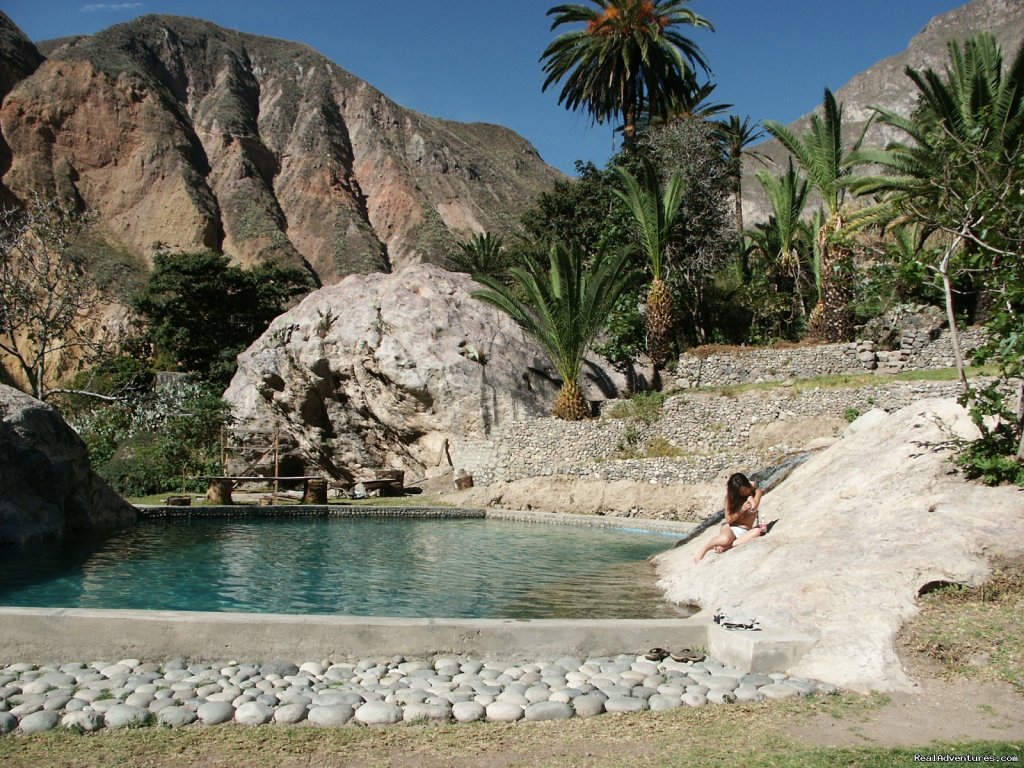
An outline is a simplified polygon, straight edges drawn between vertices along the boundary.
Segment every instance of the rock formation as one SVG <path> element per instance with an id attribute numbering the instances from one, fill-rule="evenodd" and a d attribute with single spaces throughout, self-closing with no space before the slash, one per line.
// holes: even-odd
<path id="1" fill-rule="evenodd" d="M 948 62 L 947 42 L 952 39 L 963 40 L 981 31 L 991 31 L 1003 47 L 1006 64 L 1015 55 L 1024 40 L 1024 4 L 1016 0 L 973 0 L 960 7 L 935 17 L 910 41 L 906 50 L 883 60 L 857 75 L 837 90 L 838 84 L 821 83 L 830 86 L 844 107 L 845 134 L 851 143 L 858 136 L 873 113 L 872 106 L 878 106 L 905 115 L 910 114 L 916 102 L 917 89 L 903 72 L 907 65 L 916 69 L 930 68 L 943 72 Z M 766 166 L 755 160 L 744 161 L 743 202 L 745 226 L 752 226 L 767 219 L 772 209 L 754 173 Z M 757 146 L 755 150 L 767 155 L 777 172 L 784 172 L 789 154 L 777 140 L 772 139 Z M 881 147 L 893 140 L 905 140 L 905 136 L 876 123 L 872 125 L 865 139 L 865 146 Z M 799 137 L 809 128 L 810 119 L 809 113 L 788 125 Z"/>
<path id="2" fill-rule="evenodd" d="M 106 483 L 91 471 L 85 445 L 54 409 L 8 386 L 0 385 L 0 537 L 0 543 L 17 542 L 38 535 L 67 532 L 88 527 L 109 527 L 134 523 L 137 517 L 136 510 L 113 492 Z"/>
<path id="3" fill-rule="evenodd" d="M 894 639 L 902 624 L 916 613 L 915 600 L 921 590 L 936 581 L 978 585 L 989 575 L 991 559 L 1024 557 L 1024 493 L 1016 487 L 991 488 L 966 481 L 951 471 L 950 457 L 956 438 L 973 438 L 978 433 L 965 410 L 951 400 L 923 400 L 888 416 L 879 410 L 860 417 L 845 438 L 808 460 L 762 499 L 761 510 L 767 521 L 777 521 L 766 536 L 719 556 L 710 552 L 700 564 L 691 562 L 696 551 L 715 532 L 707 531 L 686 545 L 659 556 L 656 563 L 669 600 L 701 606 L 703 616 L 722 608 L 757 617 L 764 627 L 798 630 L 819 637 L 816 646 L 789 671 L 857 690 L 905 690 L 913 687 L 894 650 Z"/>
<path id="4" fill-rule="evenodd" d="M 40 44 L 48 59 L 37 66 L 13 66 L 15 81 L 0 110 L 0 128 L 12 153 L 4 165 L 0 192 L 57 194 L 98 215 L 110 244 L 147 258 L 157 250 L 185 251 L 208 248 L 221 250 L 243 265 L 272 258 L 309 267 L 324 284 L 348 274 L 392 270 L 423 261 L 441 262 L 450 243 L 481 231 L 508 233 L 532 198 L 560 177 L 523 138 L 500 126 L 448 122 L 407 110 L 304 45 L 230 31 L 200 20 L 166 16 L 145 16 L 93 35 Z M 0 44 L 20 34 L 5 16 L 0 25 Z M 6 44 L 4 67 L 12 69 Z"/>
<path id="5" fill-rule="evenodd" d="M 388 466 L 406 470 L 406 480 L 443 460 L 446 439 L 485 437 L 496 424 L 548 413 L 560 385 L 538 347 L 506 316 L 470 295 L 478 286 L 467 276 L 424 263 L 393 274 L 351 275 L 335 285 L 316 291 L 278 319 L 239 359 L 239 369 L 224 397 L 232 404 L 238 427 L 280 432 L 296 449 L 287 474 L 313 470 L 348 480 Z M 624 384 L 596 361 L 591 367 L 590 397 L 614 396 Z"/>

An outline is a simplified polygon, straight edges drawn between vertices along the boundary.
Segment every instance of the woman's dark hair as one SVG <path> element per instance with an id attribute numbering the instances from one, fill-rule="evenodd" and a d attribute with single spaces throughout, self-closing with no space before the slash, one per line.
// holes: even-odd
<path id="1" fill-rule="evenodd" d="M 741 491 L 753 487 L 751 482 L 743 473 L 735 473 L 729 477 L 727 484 L 727 498 L 729 511 L 733 512 L 741 507 L 744 501 Z"/>

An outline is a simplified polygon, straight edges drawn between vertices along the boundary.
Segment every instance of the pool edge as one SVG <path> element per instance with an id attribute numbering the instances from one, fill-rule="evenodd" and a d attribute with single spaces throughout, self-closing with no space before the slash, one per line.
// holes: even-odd
<path id="1" fill-rule="evenodd" d="M 130 610 L 0 607 L 0 663 L 134 658 L 156 660 L 182 657 L 202 661 L 331 660 L 392 657 L 425 658 L 447 654 L 510 661 L 600 656 L 628 653 L 640 654 L 651 648 L 703 648 L 715 658 L 749 672 L 784 672 L 815 644 L 816 637 L 777 630 L 728 631 L 702 618 L 658 619 L 464 619 L 322 616 Z"/>

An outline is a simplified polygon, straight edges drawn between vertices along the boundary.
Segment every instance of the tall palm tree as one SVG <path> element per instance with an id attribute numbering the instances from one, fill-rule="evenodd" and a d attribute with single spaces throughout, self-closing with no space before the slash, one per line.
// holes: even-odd
<path id="1" fill-rule="evenodd" d="M 622 167 L 615 167 L 622 182 L 622 189 L 612 189 L 626 204 L 633 218 L 639 244 L 651 267 L 652 279 L 648 295 L 646 317 L 649 356 L 657 368 L 664 367 L 669 357 L 672 331 L 675 324 L 674 305 L 671 292 L 665 280 L 665 260 L 685 186 L 682 174 L 677 170 L 663 188 L 657 170 L 649 160 L 643 159 L 639 179 Z"/>
<path id="2" fill-rule="evenodd" d="M 884 173 L 862 177 L 850 186 L 856 194 L 883 193 L 905 219 L 922 223 L 926 233 L 940 230 L 946 234 L 938 263 L 931 265 L 942 279 L 957 366 L 964 391 L 969 391 L 956 332 L 951 263 L 962 252 L 978 254 L 1000 238 L 1016 245 L 1004 245 L 996 261 L 1007 256 L 1019 264 L 1020 232 L 997 234 L 999 210 L 1019 209 L 1024 141 L 1024 45 L 1005 70 L 1002 50 L 991 33 L 981 33 L 961 44 L 952 40 L 948 45 L 950 61 L 944 76 L 931 69 L 919 71 L 909 67 L 904 71 L 918 89 L 917 109 L 907 118 L 879 108 L 880 121 L 905 133 L 909 142 L 892 144 L 884 150 L 859 152 L 859 160 L 880 165 Z M 1024 439 L 1020 451 L 1024 456 Z"/>
<path id="3" fill-rule="evenodd" d="M 757 120 L 752 123 L 749 115 L 741 121 L 738 116 L 730 115 L 728 119 L 717 122 L 716 135 L 722 145 L 734 187 L 734 216 L 737 235 L 743 233 L 744 229 L 742 202 L 742 184 L 743 156 L 745 155 L 766 165 L 766 157 L 763 153 L 746 149 L 752 144 L 762 137 L 765 133 L 760 129 Z"/>
<path id="4" fill-rule="evenodd" d="M 758 225 L 754 231 L 764 233 L 762 237 L 755 236 L 755 240 L 764 244 L 763 251 L 767 261 L 798 280 L 803 262 L 797 246 L 803 235 L 802 218 L 808 195 L 808 181 L 797 174 L 790 159 L 787 173 L 777 177 L 764 170 L 760 170 L 755 174 L 767 194 L 772 210 L 767 224 Z"/>
<path id="5" fill-rule="evenodd" d="M 810 184 L 822 197 L 827 215 L 817 234 L 821 265 L 822 300 L 812 313 L 811 334 L 833 342 L 847 340 L 852 332 L 852 316 L 847 307 L 852 295 L 852 254 L 845 240 L 854 227 L 843 208 L 846 189 L 851 180 L 851 173 L 857 162 L 857 153 L 864 138 L 864 131 L 848 151 L 844 145 L 842 105 L 837 103 L 831 91 L 825 88 L 822 114 L 812 114 L 809 132 L 800 138 L 779 122 L 765 121 L 765 128 L 785 146 L 807 177 Z"/>
<path id="6" fill-rule="evenodd" d="M 651 127 L 660 128 L 680 120 L 691 118 L 708 121 L 731 108 L 731 104 L 709 101 L 717 84 L 709 80 L 699 84 L 692 72 L 684 89 L 673 95 L 670 102 L 664 111 L 664 115 L 652 114 L 645 104 L 640 110 L 636 125 L 637 134 L 646 133 Z M 620 125 L 615 128 L 616 133 L 624 133 L 625 126 Z"/>
<path id="7" fill-rule="evenodd" d="M 553 407 L 553 415 L 564 420 L 581 420 L 590 415 L 590 409 L 578 384 L 578 379 L 586 354 L 618 299 L 633 277 L 627 266 L 631 253 L 626 250 L 608 254 L 599 252 L 588 270 L 585 266 L 585 254 L 579 245 L 552 244 L 549 253 L 549 265 L 547 269 L 529 259 L 523 267 L 513 267 L 510 272 L 514 285 L 509 287 L 491 277 L 481 276 L 477 278 L 487 289 L 474 292 L 473 296 L 494 306 L 508 315 L 540 344 L 564 383 Z"/>
<path id="8" fill-rule="evenodd" d="M 711 22 L 686 7 L 690 0 L 589 0 L 591 5 L 565 4 L 552 7 L 546 15 L 554 17 L 551 30 L 566 24 L 584 24 L 583 28 L 562 33 L 549 44 L 541 56 L 546 77 L 541 90 L 564 79 L 558 102 L 573 110 L 582 108 L 599 124 L 621 116 L 624 129 L 624 148 L 635 148 L 638 121 L 645 110 L 650 115 L 666 117 L 674 99 L 686 89 L 694 67 L 699 67 L 707 73 L 709 68 L 699 47 L 677 30 L 684 26 L 713 30 Z"/>
<path id="9" fill-rule="evenodd" d="M 988 159 L 1010 167 L 1024 145 L 1024 45 L 1004 72 L 1002 50 L 990 33 L 981 33 L 962 44 L 952 40 L 948 45 L 951 62 L 944 77 L 933 70 L 919 71 L 909 67 L 905 71 L 919 91 L 917 110 L 908 118 L 876 107 L 881 122 L 905 133 L 910 142 L 892 144 L 884 150 L 858 152 L 859 161 L 880 165 L 885 173 L 860 177 L 851 186 L 855 193 L 897 193 L 901 204 L 912 207 L 912 213 L 935 226 L 961 223 L 971 227 L 973 222 L 966 220 L 956 222 L 944 221 L 943 208 L 954 208 L 957 216 L 982 214 L 971 210 L 970 198 L 950 206 L 951 200 L 973 191 L 967 185 L 979 185 L 978 175 L 984 171 L 979 162 Z M 956 155 L 968 157 L 975 162 L 962 164 L 959 169 L 949 167 Z M 961 189 L 950 188 L 959 182 Z"/>

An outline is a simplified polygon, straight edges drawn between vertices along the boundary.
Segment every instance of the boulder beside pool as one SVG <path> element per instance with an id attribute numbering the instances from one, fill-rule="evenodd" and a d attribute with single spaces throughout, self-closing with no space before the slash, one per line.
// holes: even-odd
<path id="1" fill-rule="evenodd" d="M 54 408 L 11 387 L 0 384 L 0 489 L 0 543 L 21 542 L 32 537 L 94 527 L 114 527 L 132 524 L 137 520 L 137 510 L 114 493 L 105 482 L 92 471 L 85 444 Z"/>
<path id="2" fill-rule="evenodd" d="M 661 585 L 670 601 L 699 605 L 706 617 L 721 609 L 757 618 L 762 629 L 790 630 L 818 637 L 815 646 L 786 672 L 860 691 L 910 691 L 916 686 L 902 666 L 893 643 L 901 626 L 917 612 L 916 597 L 929 584 L 946 582 L 977 586 L 990 576 L 993 560 L 1024 558 L 1024 495 L 1019 487 L 989 487 L 965 480 L 951 463 L 957 441 L 974 439 L 978 433 L 967 412 L 953 400 L 923 400 L 877 420 L 812 457 L 762 498 L 762 516 L 773 524 L 768 535 L 720 555 L 711 553 L 695 565 L 693 555 L 714 531 L 706 531 L 692 541 L 655 558 Z"/>

